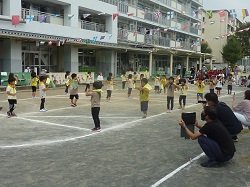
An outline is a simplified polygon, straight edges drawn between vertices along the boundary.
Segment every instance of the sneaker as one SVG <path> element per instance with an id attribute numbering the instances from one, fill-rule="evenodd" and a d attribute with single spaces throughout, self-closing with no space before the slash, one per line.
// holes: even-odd
<path id="1" fill-rule="evenodd" d="M 10 118 L 11 117 L 11 113 L 9 112 L 7 112 L 7 116 Z"/>
<path id="2" fill-rule="evenodd" d="M 174 110 L 170 110 L 169 113 L 172 113 L 173 111 Z"/>
<path id="3" fill-rule="evenodd" d="M 182 109 L 182 106 L 179 106 L 178 109 Z"/>
<path id="4" fill-rule="evenodd" d="M 76 106 L 77 106 L 77 104 L 73 104 Z"/>
<path id="5" fill-rule="evenodd" d="M 166 113 L 170 113 L 170 112 L 169 108 Z"/>
<path id="6" fill-rule="evenodd" d="M 44 110 L 48 111 L 48 109 L 44 108 Z"/>
<path id="7" fill-rule="evenodd" d="M 147 116 L 145 113 L 142 118 L 146 118 Z"/>
<path id="8" fill-rule="evenodd" d="M 75 107 L 75 105 L 73 104 L 70 105 L 73 107 Z"/>
<path id="9" fill-rule="evenodd" d="M 101 128 L 94 128 L 90 130 L 94 131 L 99 132 L 101 131 Z"/>
<path id="10" fill-rule="evenodd" d="M 13 112 L 12 111 L 11 116 L 17 117 L 17 115 Z"/>
<path id="11" fill-rule="evenodd" d="M 40 109 L 40 112 L 46 112 L 46 110 L 44 109 Z"/>
<path id="12" fill-rule="evenodd" d="M 185 110 L 185 106 L 184 107 L 183 105 L 182 110 Z"/>
<path id="13" fill-rule="evenodd" d="M 200 164 L 202 167 L 216 167 L 220 166 L 221 162 L 214 161 L 210 160 L 206 161 L 208 162 L 204 162 Z"/>

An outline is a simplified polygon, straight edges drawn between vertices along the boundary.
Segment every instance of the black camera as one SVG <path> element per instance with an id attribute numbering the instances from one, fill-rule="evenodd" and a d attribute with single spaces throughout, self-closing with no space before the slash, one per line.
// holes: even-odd
<path id="1" fill-rule="evenodd" d="M 199 100 L 198 103 L 206 104 L 207 102 L 208 101 Z"/>

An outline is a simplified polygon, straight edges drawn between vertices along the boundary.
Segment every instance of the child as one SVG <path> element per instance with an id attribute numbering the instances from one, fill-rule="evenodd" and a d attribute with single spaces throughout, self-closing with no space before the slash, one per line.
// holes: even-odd
<path id="1" fill-rule="evenodd" d="M 8 79 L 8 83 L 9 83 L 6 89 L 7 97 L 8 95 L 9 109 L 10 109 L 7 113 L 8 117 L 15 116 L 17 115 L 13 112 L 17 104 L 16 91 L 15 83 L 16 79 L 13 77 L 12 77 Z"/>
<path id="2" fill-rule="evenodd" d="M 97 131 L 98 133 L 101 129 L 100 124 L 99 114 L 100 110 L 100 104 L 101 94 L 103 91 L 101 90 L 102 86 L 102 83 L 100 82 L 94 82 L 93 85 L 93 90 L 91 92 L 88 90 L 87 89 L 86 96 L 91 96 L 91 109 L 92 117 L 94 121 L 95 127 L 91 130 L 93 131 Z"/>
<path id="3" fill-rule="evenodd" d="M 136 89 L 138 89 L 140 92 L 140 104 L 141 110 L 143 113 L 143 117 L 141 118 L 146 118 L 147 116 L 148 105 L 149 99 L 149 92 L 152 88 L 151 87 L 148 83 L 148 80 L 146 78 L 142 78 L 141 81 L 141 86 L 137 86 Z"/>
<path id="4" fill-rule="evenodd" d="M 85 91 L 86 93 L 87 89 L 90 89 L 90 82 L 92 79 L 91 72 L 88 72 L 87 77 L 85 83 L 86 85 Z"/>
<path id="5" fill-rule="evenodd" d="M 183 109 L 184 111 L 186 103 L 186 98 L 187 94 L 188 86 L 186 83 L 186 80 L 184 79 L 180 79 L 180 83 L 179 88 L 180 92 L 179 101 L 179 105 L 180 105 L 178 109 Z M 182 102 L 183 100 L 183 104 L 182 106 Z"/>
<path id="6" fill-rule="evenodd" d="M 158 93 L 159 95 L 160 91 L 160 79 L 159 75 L 156 75 L 154 85 L 155 94 Z"/>
<path id="7" fill-rule="evenodd" d="M 128 79 L 127 85 L 128 89 L 128 98 L 131 99 L 131 94 L 133 86 L 132 74 L 129 74 Z"/>
<path id="8" fill-rule="evenodd" d="M 216 91 L 216 94 L 219 95 L 220 95 L 221 89 L 222 91 L 223 83 L 223 77 L 222 76 L 218 76 L 217 78 L 216 89 L 215 87 Z"/>
<path id="9" fill-rule="evenodd" d="M 70 85 L 70 95 L 71 105 L 72 107 L 76 107 L 77 105 L 76 103 L 79 98 L 78 92 L 78 88 L 79 80 L 77 78 L 77 74 L 73 73 L 71 76 L 72 80 L 71 78 Z M 74 99 L 75 97 L 75 101 Z"/>
<path id="10" fill-rule="evenodd" d="M 210 93 L 214 93 L 214 87 L 215 83 L 214 83 L 213 79 L 210 79 L 208 83 L 209 85 L 209 87 Z"/>
<path id="11" fill-rule="evenodd" d="M 174 79 L 173 77 L 169 77 L 169 81 L 165 86 L 167 90 L 167 113 L 171 113 L 173 109 L 174 105 L 174 92 L 176 88 L 180 88 L 174 83 Z M 170 108 L 170 104 L 171 102 L 171 106 Z"/>
<path id="12" fill-rule="evenodd" d="M 37 77 L 36 72 L 32 72 L 31 75 L 31 80 L 32 94 L 32 98 L 35 99 L 36 98 L 36 94 L 37 84 L 39 80 L 38 75 Z"/>
<path id="13" fill-rule="evenodd" d="M 106 84 L 107 82 L 107 97 L 106 98 L 107 102 L 111 102 L 111 98 L 113 87 L 113 83 L 112 78 L 113 77 L 109 76 L 107 78 Z"/>
<path id="14" fill-rule="evenodd" d="M 166 87 L 165 86 L 167 82 L 166 75 L 162 75 L 161 84 L 161 90 L 164 89 L 164 94 L 166 94 Z"/>
<path id="15" fill-rule="evenodd" d="M 127 79 L 124 71 L 121 76 L 122 82 L 122 90 L 126 89 L 125 88 L 126 83 Z"/>
<path id="16" fill-rule="evenodd" d="M 65 82 L 66 87 L 65 90 L 65 94 L 68 94 L 68 90 L 70 82 L 70 71 L 66 71 L 65 78 L 66 84 Z"/>
<path id="17" fill-rule="evenodd" d="M 48 86 L 46 86 L 46 84 L 47 76 L 40 76 L 39 81 L 40 79 L 39 89 L 41 101 L 40 108 L 40 112 L 45 112 L 48 110 L 44 107 L 46 95 L 46 92 L 48 88 Z"/>
<path id="18" fill-rule="evenodd" d="M 102 72 L 99 72 L 97 79 L 97 81 L 101 82 L 102 83 L 104 79 L 103 76 Z"/>
<path id="19" fill-rule="evenodd" d="M 197 82 L 194 84 L 196 85 L 198 89 L 197 90 L 197 104 L 199 101 L 199 99 L 200 97 L 202 101 L 204 98 L 203 96 L 205 85 L 202 78 L 198 78 Z"/>
<path id="20" fill-rule="evenodd" d="M 133 88 L 137 87 L 136 86 L 137 77 L 137 73 L 135 72 L 134 71 L 133 80 Z"/>
<path id="21" fill-rule="evenodd" d="M 232 74 L 229 74 L 229 76 L 227 80 L 228 84 L 227 89 L 228 87 L 228 94 L 231 95 L 232 93 L 232 85 L 234 81 Z"/>

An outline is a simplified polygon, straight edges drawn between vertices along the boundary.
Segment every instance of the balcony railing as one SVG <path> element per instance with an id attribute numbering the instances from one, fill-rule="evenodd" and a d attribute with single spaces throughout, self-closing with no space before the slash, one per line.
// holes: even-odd
<path id="1" fill-rule="evenodd" d="M 80 21 L 81 29 L 83 29 L 95 31 L 99 32 L 103 32 L 107 31 L 105 30 L 105 26 L 104 24 L 94 23 L 96 22 L 91 22 L 80 20 L 78 21 Z"/>
<path id="2" fill-rule="evenodd" d="M 2 3 L 0 3 L 0 15 L 2 15 Z"/>

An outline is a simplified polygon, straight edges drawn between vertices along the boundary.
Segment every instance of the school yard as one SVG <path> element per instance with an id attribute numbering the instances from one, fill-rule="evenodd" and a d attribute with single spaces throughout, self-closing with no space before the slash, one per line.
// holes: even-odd
<path id="1" fill-rule="evenodd" d="M 17 117 L 7 118 L 6 113 L 8 106 L 5 92 L 0 93 L 0 104 L 3 108 L 0 112 L 0 187 L 7 187 L 88 187 L 181 187 L 185 186 L 200 187 L 250 187 L 250 132 L 246 128 L 239 136 L 239 142 L 235 143 L 237 151 L 234 158 L 229 162 L 218 168 L 204 168 L 199 165 L 206 160 L 196 140 L 185 139 L 180 137 L 180 127 L 177 122 L 181 115 L 182 110 L 178 110 L 178 91 L 175 95 L 175 104 L 173 113 L 166 113 L 166 94 L 155 95 L 151 90 L 148 115 L 147 119 L 142 119 L 142 114 L 139 106 L 138 91 L 132 90 L 132 99 L 128 99 L 126 91 L 115 90 L 121 86 L 116 86 L 112 96 L 112 103 L 107 103 L 105 99 L 106 92 L 102 97 L 100 117 L 102 132 L 93 132 L 89 129 L 94 127 L 90 112 L 90 98 L 83 93 L 84 87 L 80 86 L 80 99 L 77 107 L 70 107 L 69 96 L 64 94 L 64 88 L 58 88 L 48 91 L 45 106 L 49 111 L 45 113 L 39 112 L 40 99 L 31 99 L 31 91 L 18 91 L 18 105 L 15 111 Z M 188 92 L 186 112 L 197 112 L 198 120 L 202 109 L 201 104 L 196 104 L 196 87 L 191 85 Z M 231 106 L 232 97 L 226 94 L 226 86 L 224 86 L 220 100 Z M 234 87 L 238 101 L 243 100 L 243 93 L 246 88 Z"/>

